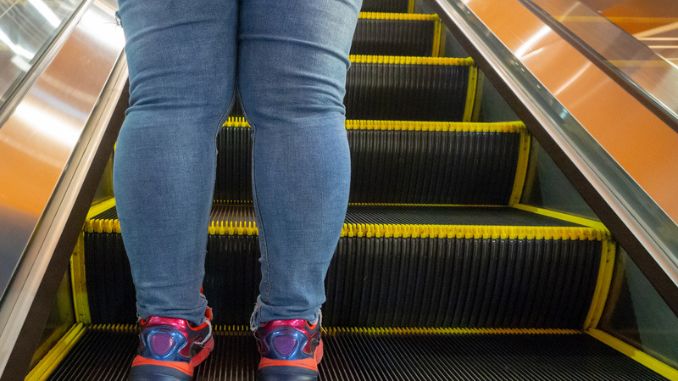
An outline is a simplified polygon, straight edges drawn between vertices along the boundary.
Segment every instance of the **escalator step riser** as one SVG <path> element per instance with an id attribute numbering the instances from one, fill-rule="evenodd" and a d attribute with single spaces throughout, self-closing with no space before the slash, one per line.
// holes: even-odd
<path id="1" fill-rule="evenodd" d="M 348 73 L 345 99 L 347 119 L 390 120 L 463 121 L 465 114 L 469 81 L 470 60 L 459 60 L 454 64 L 416 64 L 394 63 L 366 63 L 353 61 Z"/>
<path id="2" fill-rule="evenodd" d="M 408 16 L 416 19 L 404 19 L 409 15 L 401 15 L 401 19 L 395 19 L 397 15 L 389 14 L 381 18 L 376 14 L 368 14 L 370 18 L 366 18 L 363 14 L 357 23 L 350 54 L 393 55 L 400 56 L 427 56 L 438 55 L 438 46 L 434 47 L 434 43 L 439 44 L 440 38 L 440 31 L 439 22 L 435 16 L 419 15 Z M 384 19 L 391 16 L 393 19 Z M 430 19 L 420 19 L 425 17 Z"/>
<path id="3" fill-rule="evenodd" d="M 665 379 L 650 370 L 588 336 L 583 334 L 487 335 L 406 335 L 398 334 L 378 335 L 351 333 L 324 336 L 325 356 L 320 365 L 321 380 L 354 380 L 358 381 L 397 380 L 482 380 L 493 381 L 516 380 L 613 380 L 620 381 L 643 380 L 652 381 Z M 125 380 L 137 343 L 136 333 L 88 330 L 49 379 L 55 381 Z M 196 369 L 195 381 L 254 380 L 258 359 L 255 342 L 248 331 L 216 333 L 215 349 L 205 363 Z"/>
<path id="4" fill-rule="evenodd" d="M 347 119 L 388 120 L 433 121 L 468 121 L 468 110 L 473 99 L 467 99 L 469 84 L 474 89 L 477 81 L 476 77 L 469 83 L 470 70 L 476 70 L 471 59 L 436 57 L 409 57 L 363 56 L 351 56 L 352 63 L 347 74 L 346 94 L 344 100 Z M 242 105 L 237 101 L 231 112 L 231 116 L 243 116 Z M 375 63 L 390 60 L 395 63 Z"/>
<path id="5" fill-rule="evenodd" d="M 508 203 L 514 184 L 521 139 L 520 132 L 415 131 L 401 130 L 347 130 L 351 155 L 351 177 L 350 202 L 418 203 L 504 205 Z M 252 201 L 251 169 L 251 128 L 240 128 L 224 127 L 218 136 L 217 174 L 214 197 L 218 200 Z"/>
<path id="6" fill-rule="evenodd" d="M 326 281 L 327 302 L 324 307 L 323 321 L 330 326 L 412 326 L 580 328 L 589 307 L 596 281 L 601 249 L 600 241 L 577 240 L 426 238 L 393 238 L 341 237 Z M 235 236 L 209 235 L 204 289 L 215 313 L 215 322 L 222 324 L 246 324 L 255 301 L 260 278 L 258 261 L 259 251 L 257 236 Z M 120 233 L 87 233 L 85 239 L 88 295 L 92 319 L 96 323 L 135 322 L 133 287 Z"/>
<path id="7" fill-rule="evenodd" d="M 362 6 L 361 10 L 365 12 L 408 12 L 408 8 L 409 0 L 363 0 Z"/>

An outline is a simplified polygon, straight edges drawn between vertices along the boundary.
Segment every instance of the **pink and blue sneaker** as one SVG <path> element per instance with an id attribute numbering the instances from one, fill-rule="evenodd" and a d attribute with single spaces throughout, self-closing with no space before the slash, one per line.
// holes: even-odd
<path id="1" fill-rule="evenodd" d="M 318 377 L 318 367 L 323 355 L 323 346 L 320 336 L 320 323 L 312 324 L 302 319 L 276 320 L 261 324 L 255 332 L 259 351 L 261 357 L 257 372 L 257 380 L 262 381 L 316 381 Z"/>
<path id="2" fill-rule="evenodd" d="M 140 320 L 141 332 L 139 336 L 140 342 L 137 356 L 134 358 L 129 376 L 129 381 L 189 381 L 193 379 L 193 370 L 207 358 L 214 346 L 211 323 L 212 316 L 211 309 L 207 308 L 206 317 L 202 324 L 195 326 L 191 325 L 187 320 L 174 318 L 155 316 Z"/>

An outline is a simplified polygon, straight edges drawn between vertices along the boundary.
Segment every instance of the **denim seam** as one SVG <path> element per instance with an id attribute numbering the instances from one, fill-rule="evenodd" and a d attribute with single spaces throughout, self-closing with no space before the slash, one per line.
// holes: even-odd
<path id="1" fill-rule="evenodd" d="M 266 268 L 266 275 L 270 274 L 270 263 L 268 259 L 268 246 L 265 237 L 265 233 L 263 215 L 260 213 L 258 196 L 256 191 L 255 162 L 255 142 L 257 130 L 256 125 L 247 115 L 246 107 L 238 88 L 235 90 L 241 98 L 241 107 L 245 118 L 251 126 L 252 132 L 252 168 L 251 172 L 252 176 L 252 187 L 253 205 L 256 213 L 262 225 L 258 227 L 259 234 L 258 235 L 263 250 L 261 254 L 263 260 L 263 264 Z M 263 286 L 264 290 L 260 287 L 259 293 L 269 295 L 272 287 L 270 281 L 267 276 Z M 258 301 L 255 307 L 254 314 L 257 314 L 257 319 L 261 305 Z"/>

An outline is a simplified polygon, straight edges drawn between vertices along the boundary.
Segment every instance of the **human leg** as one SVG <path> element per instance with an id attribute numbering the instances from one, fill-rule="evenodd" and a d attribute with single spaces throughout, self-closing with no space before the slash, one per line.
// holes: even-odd
<path id="1" fill-rule="evenodd" d="M 244 111 L 253 128 L 253 198 L 259 233 L 261 272 L 260 293 L 251 322 L 262 356 L 258 373 L 260 380 L 315 380 L 317 376 L 317 363 L 322 356 L 322 343 L 320 339 L 320 307 L 325 300 L 324 279 L 337 243 L 346 214 L 350 179 L 350 156 L 345 126 L 344 94 L 349 51 L 360 7 L 360 0 L 276 1 L 244 0 L 240 12 L 238 81 Z"/>
<path id="2" fill-rule="evenodd" d="M 197 2 L 188 0 L 119 0 L 120 16 L 127 40 L 126 51 L 130 77 L 130 104 L 118 141 L 114 166 L 114 186 L 123 239 L 130 263 L 137 296 L 137 309 L 141 327 L 139 354 L 135 357 L 130 375 L 131 380 L 190 380 L 194 367 L 208 355 L 213 344 L 210 322 L 206 317 L 206 302 L 200 291 L 203 278 L 208 225 L 216 168 L 216 135 L 232 101 L 235 75 L 237 4 L 235 0 L 209 0 Z"/>

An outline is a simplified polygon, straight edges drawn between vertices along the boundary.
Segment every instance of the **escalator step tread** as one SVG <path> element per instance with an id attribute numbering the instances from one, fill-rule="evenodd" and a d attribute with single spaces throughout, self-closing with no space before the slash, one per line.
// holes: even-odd
<path id="1" fill-rule="evenodd" d="M 361 10 L 368 12 L 407 12 L 408 8 L 409 0 L 364 0 L 362 6 Z"/>
<path id="2" fill-rule="evenodd" d="M 454 334 L 375 335 L 360 333 L 343 333 L 324 336 L 325 356 L 320 366 L 322 380 L 536 380 L 664 380 L 664 378 L 585 334 L 522 334 L 500 335 Z M 89 329 L 51 376 L 49 380 L 106 380 L 110 381 L 125 380 L 137 343 L 136 333 Z M 254 340 L 246 330 L 217 334 L 215 350 L 205 363 L 196 370 L 195 380 L 254 380 L 258 357 Z"/>
<path id="3" fill-rule="evenodd" d="M 416 206 L 364 205 L 349 205 L 346 216 L 345 223 L 350 224 L 418 224 L 463 225 L 510 226 L 541 227 L 580 227 L 574 223 L 509 207 L 474 207 L 452 206 Z M 211 213 L 211 219 L 212 223 L 231 221 L 255 222 L 254 207 L 250 204 L 214 204 Z M 113 207 L 95 216 L 92 220 L 118 220 L 117 209 Z"/>
<path id="4" fill-rule="evenodd" d="M 439 47 L 440 39 L 440 24 L 437 15 L 380 13 L 361 13 L 361 17 L 358 21 L 351 46 L 351 54 L 364 54 L 410 56 L 437 56 Z"/>
<path id="5" fill-rule="evenodd" d="M 524 125 L 520 122 L 486 123 L 378 121 L 349 120 L 346 125 L 351 158 L 351 177 L 350 202 L 357 202 L 507 205 L 513 191 L 519 162 L 529 143 Z M 252 132 L 244 118 L 231 118 L 217 136 L 217 174 L 214 192 L 214 199 L 252 201 L 251 163 L 252 159 Z"/>

